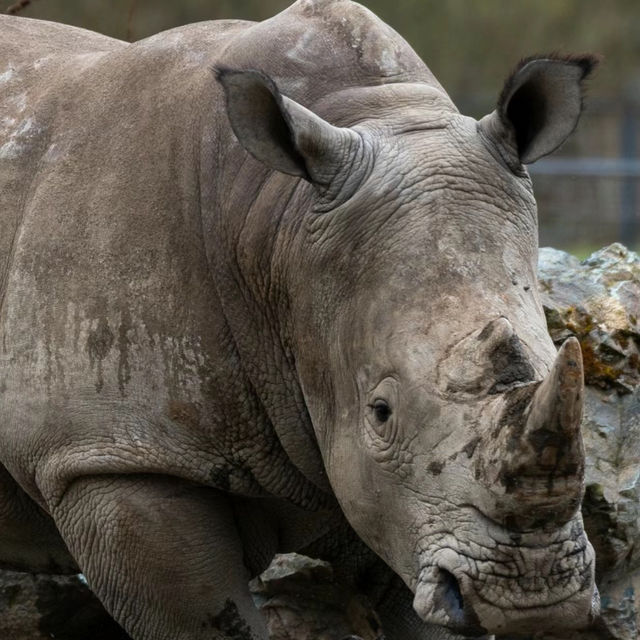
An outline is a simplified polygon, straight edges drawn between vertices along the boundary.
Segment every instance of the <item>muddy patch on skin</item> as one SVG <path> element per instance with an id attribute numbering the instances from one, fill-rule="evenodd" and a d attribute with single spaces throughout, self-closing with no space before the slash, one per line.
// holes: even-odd
<path id="1" fill-rule="evenodd" d="M 199 427 L 200 423 L 200 412 L 197 406 L 191 403 L 188 403 L 176 401 L 170 401 L 168 408 L 168 415 L 171 420 L 188 427 L 195 428 Z"/>
<path id="2" fill-rule="evenodd" d="M 500 393 L 509 389 L 515 384 L 531 382 L 535 378 L 535 373 L 528 359 L 521 342 L 514 334 L 505 344 L 501 345 L 490 354 L 490 359 L 493 371 L 493 375 L 496 382 L 489 390 L 488 394 L 493 394 Z"/>
<path id="3" fill-rule="evenodd" d="M 239 613 L 236 605 L 231 599 L 227 599 L 223 610 L 215 616 L 210 616 L 209 621 L 211 626 L 225 634 L 226 636 L 235 640 L 253 640 L 253 636 L 249 627 Z"/>
<path id="4" fill-rule="evenodd" d="M 428 466 L 428 471 L 434 475 L 439 475 L 442 471 L 446 463 L 437 461 L 432 461 Z"/>
<path id="5" fill-rule="evenodd" d="M 96 329 L 91 331 L 87 339 L 87 351 L 91 359 L 99 360 L 103 360 L 108 354 L 114 342 L 114 335 L 109 326 L 105 318 L 101 318 Z"/>
<path id="6" fill-rule="evenodd" d="M 90 332 L 87 339 L 86 348 L 92 369 L 97 362 L 96 370 L 97 377 L 95 385 L 96 391 L 99 394 L 104 386 L 103 361 L 108 355 L 115 340 L 114 335 L 110 328 L 106 319 L 101 317 L 96 328 Z"/>
<path id="7" fill-rule="evenodd" d="M 468 459 L 472 458 L 478 445 L 482 440 L 480 437 L 476 437 L 469 442 L 463 447 L 462 451 L 466 454 Z"/>

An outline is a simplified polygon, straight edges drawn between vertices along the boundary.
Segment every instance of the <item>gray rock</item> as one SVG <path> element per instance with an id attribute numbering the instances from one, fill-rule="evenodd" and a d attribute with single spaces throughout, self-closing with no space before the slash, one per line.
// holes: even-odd
<path id="1" fill-rule="evenodd" d="M 540 290 L 551 336 L 558 345 L 571 334 L 581 342 L 586 378 L 584 437 L 587 454 L 586 491 L 582 509 L 588 534 L 596 550 L 598 583 L 601 595 L 602 613 L 596 628 L 589 632 L 574 635 L 576 640 L 637 640 L 640 623 L 640 479 L 640 299 L 640 256 L 619 244 L 614 244 L 600 250 L 581 262 L 569 254 L 553 249 L 541 249 L 539 261 Z"/>
<path id="2" fill-rule="evenodd" d="M 620 393 L 634 393 L 640 383 L 640 324 L 640 257 L 619 244 L 613 244 L 595 253 L 581 263 L 572 255 L 553 249 L 540 249 L 539 272 L 540 291 L 550 333 L 557 345 L 572 334 L 581 341 L 585 367 L 585 378 L 588 385 L 605 390 L 614 390 Z"/>
<path id="3" fill-rule="evenodd" d="M 355 636 L 365 640 L 381 640 L 383 636 L 380 621 L 366 598 L 351 588 L 335 581 L 331 564 L 296 554 L 284 554 L 276 557 L 269 568 L 250 584 L 254 599 L 266 618 L 271 640 L 340 640 L 348 636 Z"/>
<path id="4" fill-rule="evenodd" d="M 0 638 L 10 640 L 38 640 L 56 638 L 56 640 L 129 640 L 129 636 L 121 629 L 105 611 L 97 599 L 88 588 L 80 576 L 59 576 L 37 575 L 6 571 L 0 571 Z"/>

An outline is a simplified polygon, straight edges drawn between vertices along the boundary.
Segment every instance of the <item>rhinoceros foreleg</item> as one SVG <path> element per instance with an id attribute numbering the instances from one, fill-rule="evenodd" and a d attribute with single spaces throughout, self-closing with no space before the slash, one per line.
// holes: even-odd
<path id="1" fill-rule="evenodd" d="M 169 477 L 142 475 L 138 476 L 98 476 L 77 480 L 70 486 L 54 513 L 57 525 L 92 588 L 107 609 L 135 640 L 211 640 L 218 637 L 239 640 L 266 638 L 265 622 L 253 605 L 248 588 L 248 577 L 231 509 L 225 496 L 214 490 L 197 486 Z"/>
<path id="2" fill-rule="evenodd" d="M 20 487 L 2 465 L 0 465 L 0 568 L 22 571 L 61 574 L 78 572 L 77 565 L 69 553 L 56 528 L 53 521 Z"/>

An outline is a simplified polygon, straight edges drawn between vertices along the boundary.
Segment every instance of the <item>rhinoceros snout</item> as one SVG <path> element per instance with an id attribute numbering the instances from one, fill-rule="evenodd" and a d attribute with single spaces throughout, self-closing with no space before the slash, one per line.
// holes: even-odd
<path id="1" fill-rule="evenodd" d="M 477 557 L 448 548 L 437 551 L 430 558 L 434 563 L 422 570 L 415 592 L 414 608 L 423 620 L 446 627 L 458 634 L 475 637 L 484 634 L 528 634 L 533 630 L 555 632 L 585 628 L 594 621 L 599 612 L 599 597 L 594 580 L 594 552 L 582 529 L 568 524 L 564 533 L 571 532 L 571 537 L 565 538 L 562 532 L 545 539 L 532 534 L 525 538 L 523 546 L 505 542 L 509 536 L 505 529 L 501 533 L 503 540 L 494 540 L 494 546 L 481 551 L 479 546 L 475 547 Z"/>

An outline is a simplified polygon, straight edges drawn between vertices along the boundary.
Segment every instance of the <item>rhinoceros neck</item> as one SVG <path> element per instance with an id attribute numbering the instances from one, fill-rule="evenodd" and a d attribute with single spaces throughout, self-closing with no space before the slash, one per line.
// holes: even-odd
<path id="1" fill-rule="evenodd" d="M 267 170 L 233 143 L 231 131 L 220 132 L 219 147 L 228 149 L 222 165 L 227 168 L 215 183 L 202 181 L 203 199 L 203 224 L 209 259 L 223 313 L 232 335 L 243 373 L 250 381 L 251 389 L 290 460 L 312 483 L 323 490 L 330 491 L 320 453 L 298 380 L 294 354 L 290 346 L 287 292 L 283 283 L 283 272 L 286 268 L 288 245 L 309 204 L 306 198 L 304 184 L 293 178 Z M 203 166 L 215 171 L 219 158 L 215 149 L 206 146 L 203 150 Z"/>
<path id="2" fill-rule="evenodd" d="M 223 309 L 248 378 L 281 443 L 294 465 L 317 486 L 329 490 L 322 459 L 301 388 L 291 338 L 292 330 L 286 281 L 295 266 L 291 264 L 291 248 L 310 214 L 312 188 L 301 180 L 270 171 L 242 150 L 220 109 L 222 104 L 220 90 L 216 89 L 215 122 L 210 138 L 215 141 L 214 147 L 203 146 L 202 178 L 205 237 Z M 239 69 L 254 68 L 272 77 L 281 92 L 335 124 L 347 127 L 368 118 L 385 117 L 391 102 L 397 107 L 398 94 L 392 87 L 419 87 L 432 90 L 446 110 L 455 109 L 439 83 L 409 45 L 401 37 L 361 5 L 346 0 L 332 1 L 301 0 L 268 21 L 239 27 L 216 54 L 214 65 Z"/>

